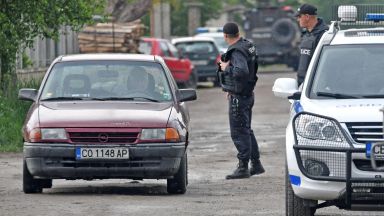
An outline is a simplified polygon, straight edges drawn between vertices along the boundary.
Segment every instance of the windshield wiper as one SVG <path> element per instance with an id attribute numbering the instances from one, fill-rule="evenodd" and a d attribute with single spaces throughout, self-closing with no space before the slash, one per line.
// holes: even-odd
<path id="1" fill-rule="evenodd" d="M 316 95 L 319 96 L 329 97 L 339 99 L 351 99 L 362 98 L 359 96 L 350 95 L 337 93 L 321 92 L 316 92 Z"/>
<path id="2" fill-rule="evenodd" d="M 79 97 L 53 97 L 49 98 L 41 99 L 41 101 L 52 101 L 59 100 L 57 101 L 64 100 L 83 100 L 83 98 Z"/>
<path id="3" fill-rule="evenodd" d="M 144 97 L 108 97 L 104 98 L 99 98 L 97 99 L 104 100 L 113 100 L 117 101 L 122 100 L 130 100 L 132 101 L 138 99 L 142 99 L 154 102 L 160 102 L 160 101 L 155 99 Z"/>
<path id="4" fill-rule="evenodd" d="M 366 95 L 360 96 L 363 98 L 384 98 L 384 95 L 382 94 L 374 94 L 372 95 Z"/>

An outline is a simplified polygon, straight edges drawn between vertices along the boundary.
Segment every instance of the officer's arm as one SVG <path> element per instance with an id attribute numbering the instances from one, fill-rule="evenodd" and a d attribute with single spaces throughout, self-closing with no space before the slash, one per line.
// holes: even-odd
<path id="1" fill-rule="evenodd" d="M 246 58 L 240 51 L 234 51 L 231 56 L 231 60 L 230 58 L 231 63 L 227 66 L 224 72 L 232 74 L 235 77 L 244 77 L 248 76 L 249 72 L 247 63 Z"/>

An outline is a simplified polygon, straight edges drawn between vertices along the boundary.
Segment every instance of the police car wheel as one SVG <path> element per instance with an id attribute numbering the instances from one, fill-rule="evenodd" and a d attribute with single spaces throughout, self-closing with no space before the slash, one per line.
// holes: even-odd
<path id="1" fill-rule="evenodd" d="M 304 205 L 304 199 L 301 198 L 295 195 L 291 185 L 287 169 L 286 167 L 286 177 L 285 186 L 286 198 L 285 196 L 286 202 L 285 208 L 286 210 L 286 216 L 312 216 L 316 213 L 316 209 L 315 207 L 311 207 Z"/>

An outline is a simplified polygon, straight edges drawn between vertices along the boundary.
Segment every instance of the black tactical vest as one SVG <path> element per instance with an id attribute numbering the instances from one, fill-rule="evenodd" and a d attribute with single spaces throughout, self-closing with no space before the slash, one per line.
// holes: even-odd
<path id="1" fill-rule="evenodd" d="M 240 40 L 234 44 L 229 47 L 226 53 L 222 54 L 221 59 L 224 62 L 231 60 L 232 53 L 236 50 L 241 52 L 245 58 L 246 58 L 249 72 L 249 76 L 242 79 L 240 79 L 233 77 L 233 74 L 226 74 L 222 72 L 219 72 L 219 78 L 223 91 L 229 92 L 233 94 L 248 96 L 252 94 L 258 78 L 256 74 L 258 69 L 257 55 L 257 51 L 255 45 L 246 39 L 240 38 Z"/>

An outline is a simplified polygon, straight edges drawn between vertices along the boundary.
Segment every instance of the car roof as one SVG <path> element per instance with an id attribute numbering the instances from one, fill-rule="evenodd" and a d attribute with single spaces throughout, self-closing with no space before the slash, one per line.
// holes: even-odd
<path id="1" fill-rule="evenodd" d="M 184 37 L 172 39 L 172 42 L 173 44 L 183 42 L 200 41 L 206 41 L 213 42 L 215 43 L 214 39 L 210 37 L 194 36 L 192 37 Z"/>
<path id="2" fill-rule="evenodd" d="M 198 37 L 202 36 L 209 37 L 207 36 L 214 37 L 224 37 L 223 34 L 223 32 L 207 32 L 203 33 L 199 33 L 194 36 L 200 36 Z"/>
<path id="3" fill-rule="evenodd" d="M 157 56 L 143 54 L 139 54 L 119 53 L 120 54 L 114 53 L 96 53 L 94 54 L 81 54 L 67 55 L 59 57 L 59 61 L 73 61 L 94 60 L 129 60 L 144 61 L 155 62 L 157 58 L 160 58 Z"/>
<path id="4" fill-rule="evenodd" d="M 371 28 L 355 29 L 341 30 L 337 32 L 331 43 L 331 45 L 353 44 L 384 44 L 384 28 L 382 27 L 378 27 L 376 28 Z"/>

